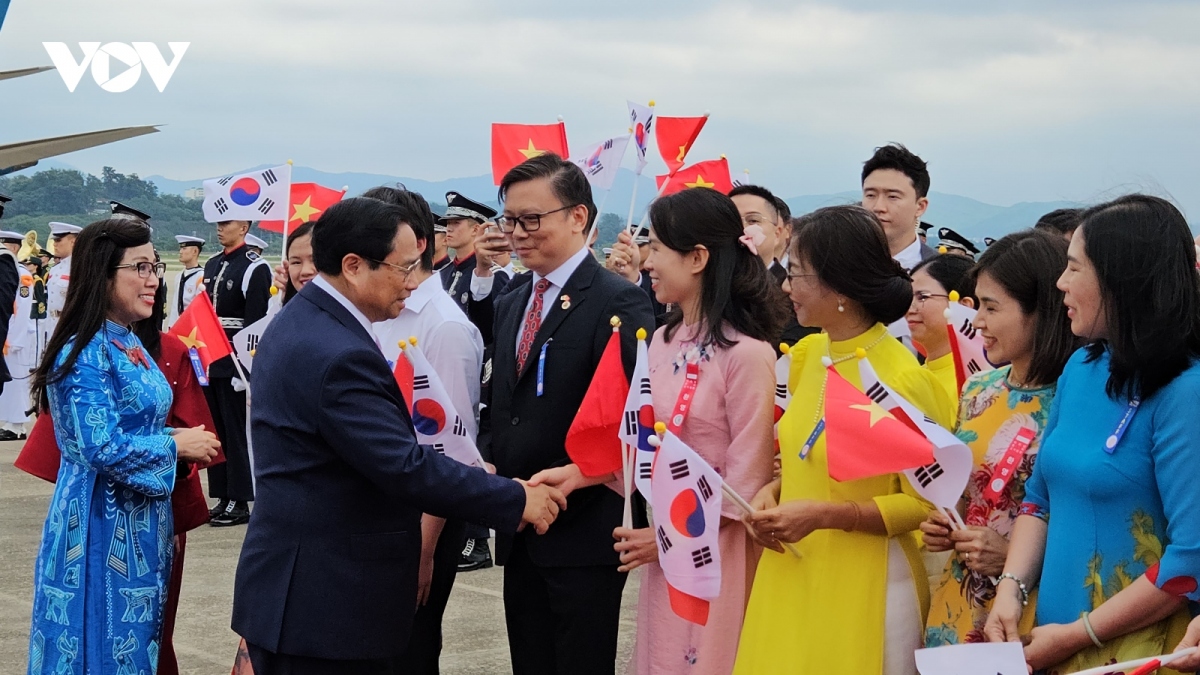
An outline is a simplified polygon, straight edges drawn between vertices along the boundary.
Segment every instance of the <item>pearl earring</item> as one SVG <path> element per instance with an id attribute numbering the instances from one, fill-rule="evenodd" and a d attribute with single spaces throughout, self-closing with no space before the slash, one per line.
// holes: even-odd
<path id="1" fill-rule="evenodd" d="M 838 312 L 840 312 L 844 313 L 845 309 L 842 300 L 839 300 L 838 308 Z"/>

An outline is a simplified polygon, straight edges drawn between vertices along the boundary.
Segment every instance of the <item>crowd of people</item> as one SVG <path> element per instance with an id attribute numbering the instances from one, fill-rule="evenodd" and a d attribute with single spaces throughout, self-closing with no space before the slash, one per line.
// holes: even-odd
<path id="1" fill-rule="evenodd" d="M 438 673 L 444 611 L 458 571 L 491 566 L 490 529 L 504 573 L 504 615 L 513 673 L 916 673 L 915 650 L 973 642 L 1020 641 L 1031 672 L 1068 673 L 1197 645 L 1200 621 L 1190 621 L 1200 595 L 1200 494 L 1189 480 L 1195 445 L 1189 417 L 1200 397 L 1200 274 L 1188 223 L 1169 201 L 1142 194 L 1048 214 L 1030 228 L 979 244 L 944 227 L 937 248 L 926 241 L 930 178 L 925 161 L 901 145 L 879 147 L 862 167 L 862 204 L 825 207 L 793 219 L 786 203 L 762 186 L 685 190 L 653 201 L 646 229 L 625 229 L 610 249 L 594 252 L 596 207 L 581 168 L 550 153 L 511 168 L 499 185 L 500 211 L 454 192 L 439 216 L 422 196 L 399 186 L 381 186 L 336 204 L 286 237 L 283 263 L 273 270 L 248 244 L 251 222 L 217 222 L 220 251 L 200 267 L 203 238 L 179 237 L 182 270 L 167 288 L 145 214 L 123 212 L 55 238 L 64 262 L 50 271 L 48 339 L 25 368 L 38 417 L 17 466 L 55 483 L 35 572 L 28 672 L 178 673 L 171 641 L 187 531 L 203 524 L 248 527 L 237 568 L 231 626 L 241 638 L 234 673 Z M 663 569 L 652 509 L 634 493 L 632 522 L 623 522 L 624 497 L 635 491 L 621 473 L 587 476 L 565 451 L 565 439 L 615 328 L 627 377 L 633 370 L 640 328 L 650 334 L 647 360 L 654 411 L 754 509 L 723 503 L 719 531 L 721 590 L 703 624 L 682 619 Z M 936 509 L 900 472 L 841 482 L 831 477 L 826 428 L 826 388 L 834 373 L 862 391 L 862 358 L 886 387 L 969 447 L 974 465 L 956 512 Z M 393 372 L 405 343 L 420 345 L 487 467 L 467 466 L 419 442 L 412 400 Z M 269 316 L 248 379 L 236 353 L 199 371 L 181 339 L 161 332 L 205 292 L 229 336 Z M 954 302 L 971 309 L 992 367 L 960 380 L 944 317 Z M 630 571 L 641 568 L 632 661 L 616 662 L 621 596 Z M 790 358 L 787 412 L 776 418 L 777 358 Z M 0 299 L 27 286 L 0 259 Z M 57 306 L 52 274 L 63 267 L 73 272 Z M 200 489 L 200 469 L 207 467 L 211 510 Z M 1195 655 L 1172 662 L 1180 670 L 1200 669 Z"/>

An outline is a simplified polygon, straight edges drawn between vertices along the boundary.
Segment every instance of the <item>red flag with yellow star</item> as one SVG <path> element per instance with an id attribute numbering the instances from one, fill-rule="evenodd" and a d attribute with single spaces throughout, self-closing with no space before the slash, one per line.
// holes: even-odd
<path id="1" fill-rule="evenodd" d="M 232 346 L 220 322 L 207 293 L 202 290 L 168 330 L 168 334 L 177 337 L 191 353 L 194 349 L 205 372 L 212 363 L 233 353 Z"/>
<path id="2" fill-rule="evenodd" d="M 342 199 L 346 190 L 337 190 L 325 187 L 315 183 L 293 183 L 290 187 L 288 232 L 293 231 L 305 223 L 315 220 L 328 208 Z M 283 234 L 284 230 L 284 222 L 279 220 L 272 221 L 259 221 L 259 227 L 264 230 Z"/>
<path id="3" fill-rule="evenodd" d="M 659 116 L 655 123 L 655 133 L 660 153 L 669 170 L 669 176 L 675 173 L 683 167 L 685 158 L 708 119 L 707 115 L 699 117 L 667 117 Z"/>
<path id="4" fill-rule="evenodd" d="M 832 366 L 827 368 L 824 413 L 827 467 L 830 476 L 840 482 L 899 472 L 930 464 L 934 461 L 933 444 L 923 435 L 885 409 L 845 379 Z"/>
<path id="5" fill-rule="evenodd" d="M 567 140 L 564 123 L 560 121 L 554 124 L 538 125 L 510 124 L 492 123 L 492 168 L 494 183 L 499 186 L 503 177 L 510 169 L 530 158 L 547 153 L 553 153 L 565 159 L 569 156 Z"/>
<path id="6" fill-rule="evenodd" d="M 728 163 L 724 157 L 716 160 L 709 160 L 697 163 L 681 169 L 672 175 L 660 175 L 655 178 L 661 195 L 673 194 L 687 189 L 701 187 L 717 190 L 723 194 L 728 194 L 733 188 Z"/>

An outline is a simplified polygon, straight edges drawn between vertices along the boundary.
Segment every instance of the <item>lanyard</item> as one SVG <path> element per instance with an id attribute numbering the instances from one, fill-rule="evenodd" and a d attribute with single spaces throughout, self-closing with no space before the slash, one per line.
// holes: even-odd
<path id="1" fill-rule="evenodd" d="M 810 435 L 801 448 L 799 456 L 802 460 L 807 459 L 807 457 L 825 429 L 825 419 L 821 418 Z"/>
<path id="2" fill-rule="evenodd" d="M 195 347 L 189 347 L 188 352 L 189 359 L 196 375 L 198 383 L 202 386 L 209 386 L 209 380 L 206 374 L 201 360 Z"/>
<path id="3" fill-rule="evenodd" d="M 1003 456 L 996 465 L 982 494 L 987 501 L 995 506 L 999 503 L 1002 492 L 1011 480 L 1020 464 L 1021 460 L 1032 443 L 1036 436 L 1036 431 L 1026 426 L 1022 426 L 1012 440 Z"/>
<path id="4" fill-rule="evenodd" d="M 689 362 L 686 366 L 684 383 L 678 396 L 674 411 L 668 425 L 668 429 L 677 436 L 692 404 L 699 377 L 699 363 Z"/>
<path id="5" fill-rule="evenodd" d="M 544 393 L 544 375 L 547 351 L 549 345 L 553 339 L 551 336 L 543 345 L 540 350 L 537 367 L 536 388 L 536 396 L 541 397 Z"/>
<path id="6" fill-rule="evenodd" d="M 1140 397 L 1134 397 L 1129 403 L 1123 416 L 1112 435 L 1107 438 L 1105 444 L 1105 452 L 1109 454 L 1113 454 L 1128 428 L 1140 405 Z"/>

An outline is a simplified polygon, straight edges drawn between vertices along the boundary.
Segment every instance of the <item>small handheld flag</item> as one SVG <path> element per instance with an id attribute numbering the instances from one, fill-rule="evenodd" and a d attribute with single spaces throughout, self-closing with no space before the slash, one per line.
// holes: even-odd
<path id="1" fill-rule="evenodd" d="M 622 160 L 629 142 L 628 134 L 604 140 L 590 146 L 578 157 L 572 159 L 583 171 L 593 189 L 607 190 L 611 189 L 617 175 Z"/>
<path id="2" fill-rule="evenodd" d="M 566 436 L 565 447 L 567 454 L 586 477 L 606 476 L 623 468 L 623 452 L 620 434 L 625 402 L 629 394 L 629 387 L 622 362 L 619 328 L 622 322 L 615 316 L 610 320 L 613 330 L 584 398 Z"/>
<path id="3" fill-rule="evenodd" d="M 564 122 L 560 121 L 554 124 L 536 125 L 492 123 L 491 155 L 494 184 L 499 185 L 504 175 L 512 168 L 528 159 L 547 153 L 554 153 L 565 159 L 569 154 Z"/>
<path id="4" fill-rule="evenodd" d="M 622 441 L 635 449 L 634 470 L 634 483 L 645 498 L 649 499 L 651 492 L 651 475 L 656 448 L 648 442 L 654 431 L 654 411 L 648 364 L 647 331 L 640 327 L 636 334 L 638 340 L 634 370 L 624 408 L 624 413 L 619 436 Z"/>
<path id="5" fill-rule="evenodd" d="M 177 337 L 186 347 L 198 380 L 203 384 L 208 381 L 207 372 L 212 363 L 232 354 L 232 346 L 209 298 L 207 292 L 200 292 L 169 329 L 168 334 Z"/>
<path id="6" fill-rule="evenodd" d="M 779 347 L 782 354 L 777 361 L 775 368 L 776 383 L 775 392 L 774 422 L 775 442 L 775 451 L 779 452 L 779 440 L 778 433 L 780 420 L 790 404 L 791 394 L 788 386 L 792 361 L 790 348 L 783 342 Z"/>
<path id="7" fill-rule="evenodd" d="M 338 190 L 327 188 L 315 183 L 295 183 L 291 185 L 288 206 L 289 219 L 287 223 L 287 231 L 291 231 L 304 224 L 317 219 L 328 208 L 342 199 L 346 191 L 345 189 Z M 285 224 L 283 220 L 263 220 L 258 223 L 258 227 L 266 231 L 285 233 Z"/>
<path id="8" fill-rule="evenodd" d="M 661 116 L 657 117 L 655 133 L 660 153 L 669 170 L 669 175 L 674 175 L 684 164 L 687 155 L 699 134 L 707 122 L 708 114 L 698 117 L 667 117 Z"/>
<path id="9" fill-rule="evenodd" d="M 673 173 L 656 177 L 660 195 L 668 195 L 692 188 L 710 188 L 727 195 L 734 187 L 731 179 L 727 160 L 723 157 L 719 159 L 703 161 L 683 168 Z"/>
<path id="10" fill-rule="evenodd" d="M 948 306 L 944 313 L 947 321 L 947 331 L 953 357 L 958 388 L 960 393 L 968 378 L 973 374 L 995 368 L 987 359 L 982 336 L 973 324 L 977 311 L 959 303 L 959 294 L 955 291 L 951 291 Z"/>
<path id="11" fill-rule="evenodd" d="M 235 220 L 280 220 L 289 217 L 289 199 L 291 180 L 291 164 L 236 175 L 203 181 L 204 197 L 202 209 L 206 221 L 212 223 Z"/>
<path id="12" fill-rule="evenodd" d="M 461 416 L 456 410 L 439 376 L 418 346 L 416 338 L 410 338 L 409 343 L 397 360 L 410 362 L 413 375 L 413 388 L 411 410 L 414 427 L 421 443 L 431 445 L 439 452 L 463 464 L 484 468 L 485 464 Z"/>

